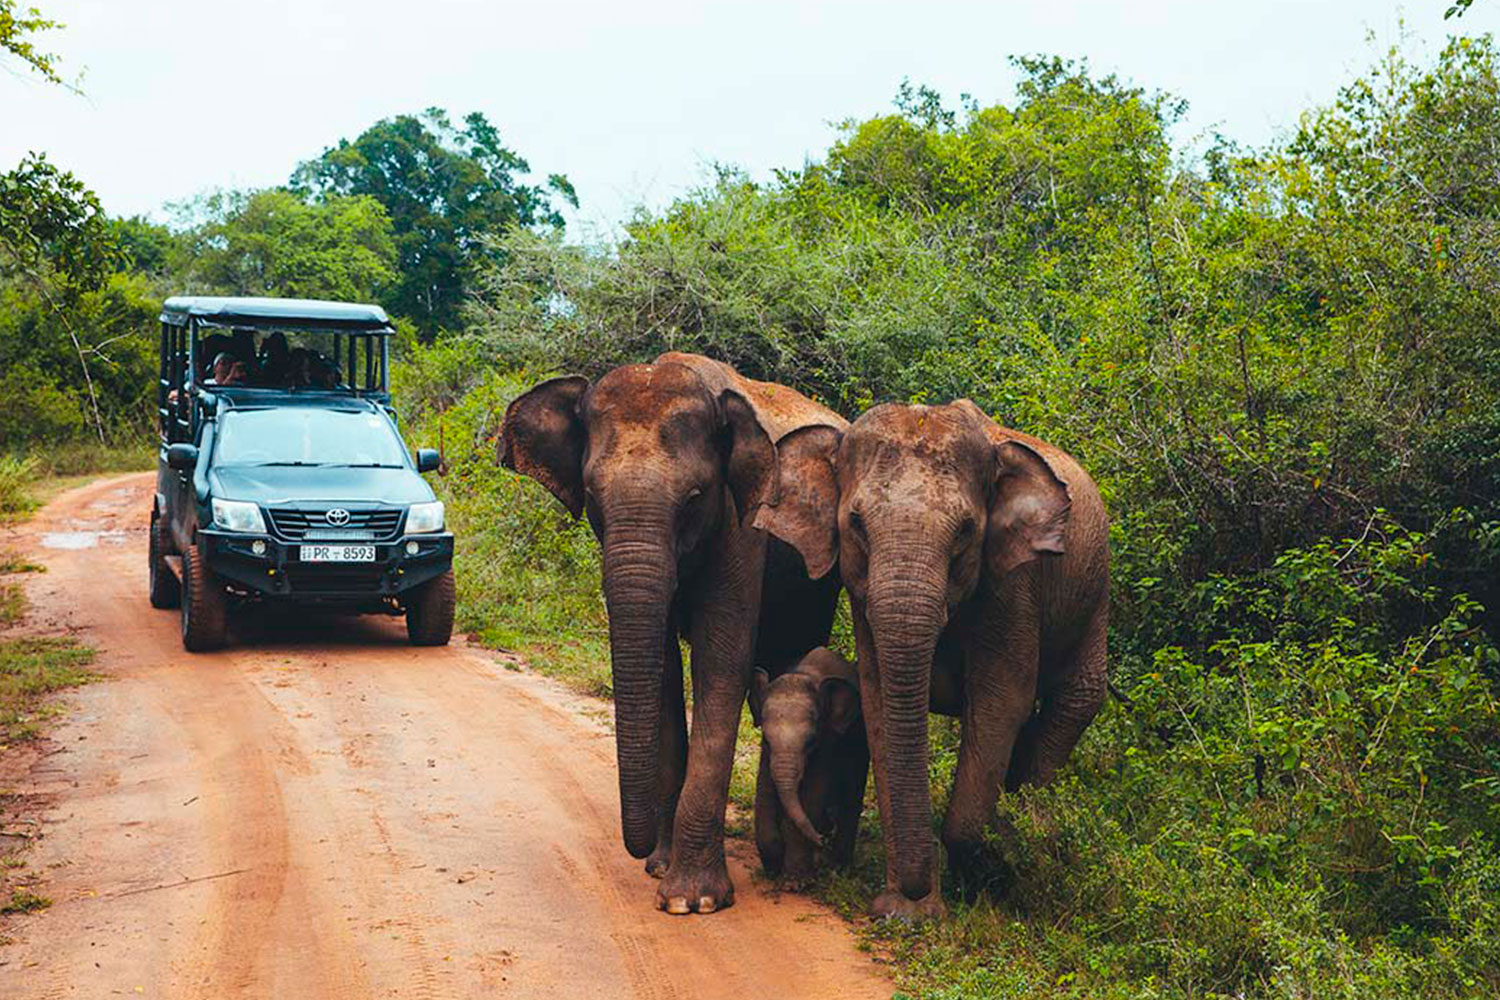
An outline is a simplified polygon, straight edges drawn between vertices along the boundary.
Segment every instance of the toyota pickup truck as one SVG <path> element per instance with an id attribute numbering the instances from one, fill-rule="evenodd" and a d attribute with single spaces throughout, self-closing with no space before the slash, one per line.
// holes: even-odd
<path id="1" fill-rule="evenodd" d="M 390 320 L 379 306 L 293 299 L 183 296 L 167 299 L 161 314 L 158 407 L 160 444 L 157 483 L 150 516 L 149 597 L 152 607 L 179 609 L 183 646 L 196 653 L 225 645 L 234 616 L 247 604 L 266 602 L 343 612 L 404 615 L 409 639 L 416 646 L 448 643 L 454 615 L 453 536 L 444 525 L 444 507 L 422 475 L 439 468 L 440 454 L 427 448 L 410 455 L 397 426 L 388 388 Z"/>

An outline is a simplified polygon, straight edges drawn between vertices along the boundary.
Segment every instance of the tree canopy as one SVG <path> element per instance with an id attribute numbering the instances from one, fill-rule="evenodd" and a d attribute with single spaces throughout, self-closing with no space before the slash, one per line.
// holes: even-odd
<path id="1" fill-rule="evenodd" d="M 443 110 L 432 108 L 419 115 L 403 115 L 377 122 L 354 140 L 344 140 L 298 168 L 292 180 L 297 190 L 316 195 L 368 196 L 383 205 L 391 220 L 400 279 L 387 300 L 391 310 L 412 319 L 427 337 L 456 326 L 477 265 L 494 257 L 483 237 L 516 227 L 562 226 L 562 218 L 552 199 L 576 206 L 576 195 L 564 176 L 552 174 L 544 185 L 527 185 L 518 178 L 530 170 L 526 160 L 502 144 L 498 130 L 478 111 L 465 116 L 461 126 L 454 125 Z"/>
<path id="2" fill-rule="evenodd" d="M 380 202 L 368 196 L 330 196 L 311 204 L 286 189 L 274 189 L 250 193 L 220 193 L 205 198 L 195 206 L 206 219 L 179 238 L 173 258 L 174 270 L 187 290 L 239 295 L 264 295 L 374 302 L 398 279 L 391 222 Z M 134 244 L 142 255 L 151 253 L 151 244 L 137 228 Z"/>

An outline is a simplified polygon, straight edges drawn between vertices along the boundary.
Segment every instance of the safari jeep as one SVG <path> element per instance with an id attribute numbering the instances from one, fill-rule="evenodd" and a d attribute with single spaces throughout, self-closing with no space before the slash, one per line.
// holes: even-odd
<path id="1" fill-rule="evenodd" d="M 404 614 L 411 643 L 441 646 L 449 641 L 454 613 L 453 536 L 445 530 L 443 505 L 420 475 L 438 468 L 439 454 L 427 448 L 410 456 L 397 429 L 388 391 L 390 320 L 374 305 L 266 298 L 173 297 L 167 300 L 160 317 L 159 468 L 150 521 L 149 598 L 153 608 L 180 608 L 182 642 L 192 652 L 223 646 L 233 612 L 247 603 L 271 601 L 359 613 Z"/>

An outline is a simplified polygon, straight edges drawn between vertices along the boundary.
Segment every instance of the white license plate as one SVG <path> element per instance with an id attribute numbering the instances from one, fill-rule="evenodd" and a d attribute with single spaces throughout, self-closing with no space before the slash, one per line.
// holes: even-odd
<path id="1" fill-rule="evenodd" d="M 376 557 L 375 545 L 330 544 L 304 545 L 300 547 L 300 561 L 305 562 L 374 562 Z"/>

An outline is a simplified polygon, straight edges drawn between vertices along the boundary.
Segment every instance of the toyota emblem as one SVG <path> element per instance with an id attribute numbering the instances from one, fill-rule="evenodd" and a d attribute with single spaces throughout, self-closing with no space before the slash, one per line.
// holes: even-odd
<path id="1" fill-rule="evenodd" d="M 343 526 L 349 523 L 351 515 L 346 509 L 340 508 L 334 508 L 326 511 L 325 518 L 329 524 L 335 526 Z"/>

